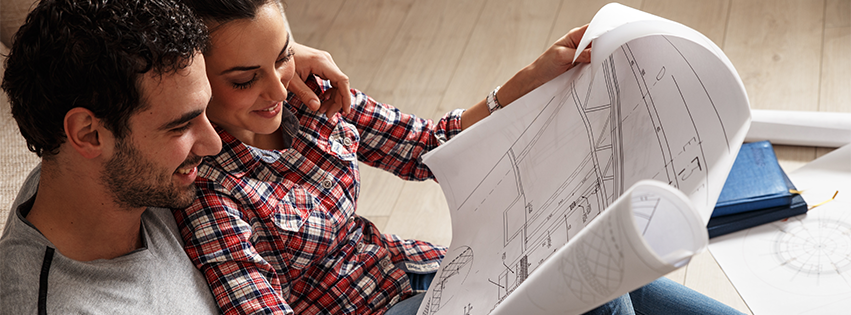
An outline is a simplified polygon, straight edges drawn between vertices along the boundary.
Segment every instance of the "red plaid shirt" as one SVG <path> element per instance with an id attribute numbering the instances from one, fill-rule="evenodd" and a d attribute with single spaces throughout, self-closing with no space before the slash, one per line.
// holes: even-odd
<path id="1" fill-rule="evenodd" d="M 423 241 L 401 239 L 395 235 L 381 234 L 371 222 L 355 214 L 360 184 L 358 161 L 389 171 L 404 179 L 425 180 L 434 177 L 419 157 L 461 131 L 459 110 L 451 112 L 437 123 L 402 113 L 394 107 L 376 102 L 361 92 L 352 89 L 355 102 L 349 115 L 337 114 L 330 119 L 308 111 L 291 92 L 289 101 L 300 123 L 300 131 L 293 143 L 293 148 L 280 151 L 269 151 L 247 146 L 223 130 L 216 128 L 223 141 L 223 149 L 217 156 L 207 157 L 198 169 L 197 185 L 199 198 L 187 209 L 174 211 L 189 256 L 206 277 L 223 312 L 227 314 L 269 313 L 284 314 L 382 314 L 392 305 L 413 293 L 406 272 L 426 273 L 436 271 L 446 249 Z"/>

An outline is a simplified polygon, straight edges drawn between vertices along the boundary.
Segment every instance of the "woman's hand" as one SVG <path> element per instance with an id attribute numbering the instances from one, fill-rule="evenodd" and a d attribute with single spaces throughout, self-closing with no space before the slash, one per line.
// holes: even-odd
<path id="1" fill-rule="evenodd" d="M 574 63 L 573 59 L 578 44 L 582 38 L 588 26 L 586 25 L 572 29 L 568 33 L 558 40 L 532 63 L 513 76 L 499 91 L 498 99 L 500 100 L 503 106 L 508 104 L 520 97 L 569 70 L 579 63 L 590 63 L 590 46 L 582 51 Z"/>
<path id="2" fill-rule="evenodd" d="M 534 62 L 531 66 L 535 67 L 538 71 L 538 78 L 543 80 L 542 84 L 573 68 L 578 63 L 590 63 L 590 48 L 583 49 L 575 63 L 573 60 L 577 46 L 582 38 L 588 26 L 587 24 L 573 29 L 557 41 Z"/>
<path id="3" fill-rule="evenodd" d="M 325 114 L 329 118 L 338 112 L 349 113 L 352 102 L 348 77 L 339 69 L 328 52 L 319 50 L 296 43 L 292 43 L 296 70 L 296 74 L 300 79 L 291 81 L 289 87 L 290 91 L 296 94 L 309 109 Z M 321 78 L 331 82 L 332 88 L 323 93 L 321 100 L 304 82 L 310 74 L 314 74 Z"/>

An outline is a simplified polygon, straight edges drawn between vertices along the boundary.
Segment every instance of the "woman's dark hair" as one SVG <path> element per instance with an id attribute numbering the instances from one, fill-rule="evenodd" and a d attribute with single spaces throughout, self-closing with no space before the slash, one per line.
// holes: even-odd
<path id="1" fill-rule="evenodd" d="M 260 7 L 270 3 L 274 3 L 280 6 L 283 4 L 277 0 L 183 0 L 201 19 L 208 22 L 213 21 L 219 23 L 219 25 L 236 20 L 243 19 L 254 19 Z"/>
<path id="2" fill-rule="evenodd" d="M 142 75 L 151 71 L 160 76 L 173 73 L 188 66 L 196 54 L 206 48 L 208 37 L 205 25 L 181 2 L 173 0 L 42 0 L 27 17 L 25 24 L 16 33 L 7 60 L 2 86 L 9 96 L 13 114 L 30 150 L 43 157 L 50 157 L 58 153 L 59 146 L 65 141 L 64 116 L 71 108 L 82 107 L 91 110 L 119 140 L 129 134 L 128 120 L 134 114 L 147 108 L 138 86 Z"/>

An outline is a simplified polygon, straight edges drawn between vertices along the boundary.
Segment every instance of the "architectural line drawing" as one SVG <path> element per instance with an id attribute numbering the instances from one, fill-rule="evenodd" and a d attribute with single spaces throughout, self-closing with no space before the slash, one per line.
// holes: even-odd
<path id="1" fill-rule="evenodd" d="M 653 98 L 652 87 L 648 88 L 641 62 L 634 57 L 629 44 L 624 44 L 621 49 L 604 61 L 602 75 L 595 78 L 581 94 L 573 83 L 566 91 L 567 95 L 552 99 L 496 165 L 461 205 L 462 212 L 466 202 L 475 200 L 477 190 L 489 191 L 476 205 L 481 207 L 492 193 L 516 194 L 503 210 L 504 226 L 503 238 L 505 249 L 501 252 L 503 271 L 488 279 L 494 286 L 498 304 L 528 277 L 528 273 L 532 272 L 563 244 L 605 210 L 624 190 L 622 135 L 625 123 L 643 118 L 656 140 L 645 148 L 661 157 L 655 177 L 675 187 L 691 178 L 707 178 L 706 173 L 699 177 L 696 173 L 708 171 L 700 161 L 705 159 L 702 153 L 700 135 L 697 129 L 682 142 L 672 145 L 665 134 L 665 124 L 659 116 Z M 584 129 L 589 152 L 572 172 L 547 195 L 539 192 L 537 199 L 523 189 L 533 185 L 524 185 L 524 171 L 542 155 L 550 154 L 552 142 L 543 140 L 562 116 L 578 116 Z M 620 64 L 628 66 L 625 78 L 635 78 L 629 82 L 641 92 L 641 101 L 627 110 L 622 107 L 620 85 L 626 83 L 617 81 Z M 652 76 L 653 84 L 664 84 L 666 78 L 674 88 L 684 111 L 688 112 L 688 103 L 678 85 L 676 78 L 662 67 Z M 605 96 L 592 95 L 598 85 L 604 85 Z M 490 178 L 502 174 L 500 179 Z M 683 149 L 673 151 L 671 147 Z M 501 184 L 511 188 L 500 188 Z"/>
<path id="2" fill-rule="evenodd" d="M 593 231 L 592 236 L 583 240 L 578 244 L 578 249 L 568 256 L 565 264 L 564 281 L 569 284 L 570 292 L 582 301 L 591 303 L 614 293 L 622 283 L 625 270 L 623 253 L 620 249 L 620 244 L 611 242 L 608 240 L 621 238 L 618 234 L 619 229 L 615 226 L 621 223 L 618 217 L 611 217 L 611 219 L 603 224 L 603 228 Z"/>
<path id="3" fill-rule="evenodd" d="M 467 247 L 461 247 L 461 253 L 456 256 L 443 267 L 447 271 L 442 272 L 440 276 L 433 280 L 431 286 L 434 287 L 432 295 L 423 304 L 425 305 L 424 314 L 435 314 L 446 301 L 442 298 L 449 282 L 453 280 L 462 283 L 469 272 L 473 258 L 473 253 L 471 248 Z M 446 299 L 451 298 L 452 292 L 449 292 Z"/>
<path id="4" fill-rule="evenodd" d="M 688 228 L 682 244 L 658 246 L 664 253 L 651 254 L 652 249 L 635 249 L 646 244 L 628 241 L 628 235 L 648 236 L 660 222 L 700 221 L 696 217 L 711 209 L 724 181 L 711 179 L 714 173 L 727 173 L 734 157 L 727 143 L 741 140 L 720 138 L 726 125 L 742 127 L 749 119 L 714 104 L 727 104 L 740 113 L 748 111 L 741 83 L 728 77 L 734 74 L 712 52 L 687 39 L 663 35 L 637 38 L 623 43 L 596 64 L 577 68 L 543 86 L 539 96 L 522 98 L 424 157 L 441 184 L 453 215 L 453 242 L 445 259 L 451 265 L 441 268 L 436 277 L 455 273 L 454 263 L 466 247 L 476 253 L 476 259 L 470 261 L 471 275 L 451 298 L 443 285 L 427 293 L 428 306 L 421 308 L 419 314 L 488 314 L 495 311 L 543 267 L 559 263 L 561 276 L 547 279 L 582 303 L 595 303 L 617 292 L 636 277 L 626 275 L 628 265 L 635 261 L 658 271 L 671 267 L 657 261 L 679 245 L 687 246 L 692 254 L 707 242 Z M 644 191 L 621 202 L 622 196 L 640 182 L 650 178 L 686 193 L 681 197 Z M 719 94 L 712 91 L 724 88 L 704 86 L 703 82 L 728 82 L 742 93 Z M 606 214 L 617 202 L 628 219 Z M 720 151 L 710 162 L 706 152 Z M 684 206 L 677 201 L 687 196 L 692 199 Z M 692 65 L 691 60 L 701 60 L 701 64 Z M 469 166 L 456 166 L 461 160 Z M 730 117 L 739 121 L 723 122 Z M 568 247 L 571 253 L 560 254 Z M 740 130 L 735 137 L 745 136 Z"/>

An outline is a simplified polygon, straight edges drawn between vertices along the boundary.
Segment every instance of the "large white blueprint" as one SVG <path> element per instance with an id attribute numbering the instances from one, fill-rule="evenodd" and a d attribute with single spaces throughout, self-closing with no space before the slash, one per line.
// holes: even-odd
<path id="1" fill-rule="evenodd" d="M 594 38 L 591 65 L 576 67 L 488 117 L 423 158 L 440 183 L 452 213 L 453 242 L 417 314 L 559 314 L 584 312 L 676 269 L 707 246 L 705 226 L 751 121 L 745 89 L 729 61 L 713 43 L 691 28 L 619 5 L 606 5 L 595 17 L 585 35 Z"/>
<path id="2" fill-rule="evenodd" d="M 710 250 L 726 274 L 754 314 L 847 314 L 851 308 L 851 145 L 846 145 L 788 174 L 790 179 L 801 192 L 808 205 L 814 205 L 829 199 L 838 191 L 835 199 L 811 210 L 806 214 L 741 231 L 713 239 Z"/>

